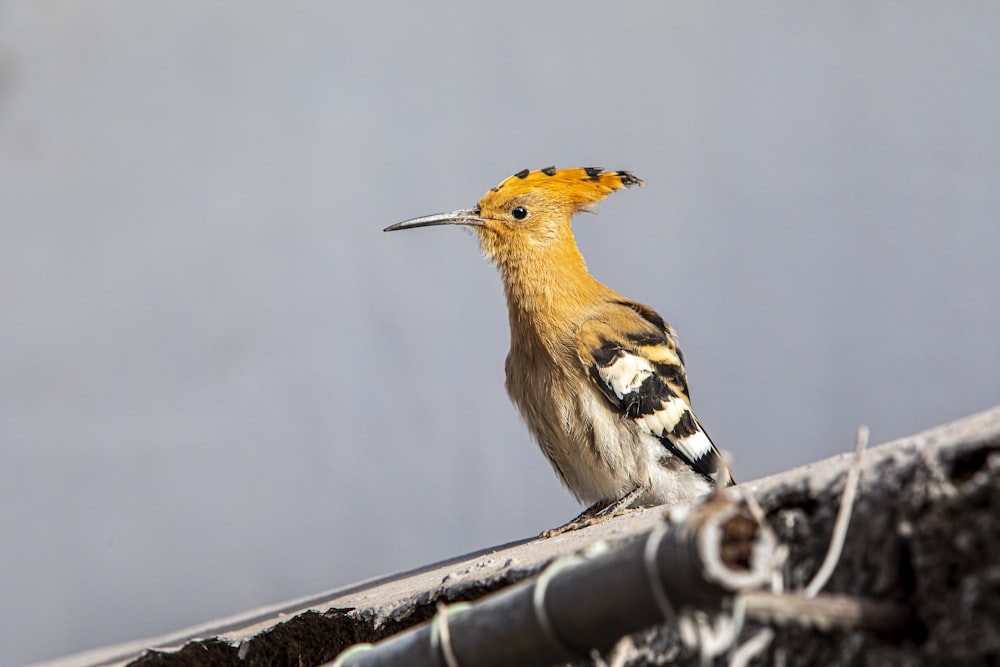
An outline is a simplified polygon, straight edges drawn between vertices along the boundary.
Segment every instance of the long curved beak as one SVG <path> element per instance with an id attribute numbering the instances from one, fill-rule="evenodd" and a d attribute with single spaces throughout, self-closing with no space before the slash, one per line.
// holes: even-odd
<path id="1" fill-rule="evenodd" d="M 387 232 L 405 229 L 439 225 L 461 225 L 473 227 L 479 227 L 484 226 L 485 222 L 481 217 L 478 208 L 468 210 L 458 210 L 446 213 L 432 215 L 415 218 L 388 226 L 383 231 Z"/>

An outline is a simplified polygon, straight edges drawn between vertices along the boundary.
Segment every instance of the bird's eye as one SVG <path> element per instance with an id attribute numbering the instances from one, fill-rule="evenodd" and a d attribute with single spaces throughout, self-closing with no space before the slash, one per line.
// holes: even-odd
<path id="1" fill-rule="evenodd" d="M 523 207 L 519 206 L 512 209 L 511 212 L 512 217 L 517 220 L 522 220 L 526 218 L 529 212 Z"/>

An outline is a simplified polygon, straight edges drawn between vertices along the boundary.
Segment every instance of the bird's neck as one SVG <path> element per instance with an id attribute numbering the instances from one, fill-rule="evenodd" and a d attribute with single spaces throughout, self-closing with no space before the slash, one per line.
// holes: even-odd
<path id="1" fill-rule="evenodd" d="M 581 319 L 608 289 L 591 275 L 572 237 L 551 245 L 524 249 L 497 264 L 503 280 L 510 318 L 512 342 L 536 340 L 548 346 L 572 332 Z"/>

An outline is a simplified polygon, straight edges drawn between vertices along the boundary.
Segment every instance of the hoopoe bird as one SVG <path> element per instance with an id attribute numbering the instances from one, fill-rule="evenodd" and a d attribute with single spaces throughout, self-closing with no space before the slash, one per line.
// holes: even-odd
<path id="1" fill-rule="evenodd" d="M 598 168 L 521 170 L 489 191 L 473 209 L 420 217 L 389 226 L 384 232 L 436 225 L 462 225 L 475 231 L 484 256 L 500 270 L 509 312 L 510 349 L 506 362 L 506 390 L 557 474 L 578 500 L 591 506 L 578 517 L 550 534 L 587 525 L 629 507 L 672 503 L 734 483 L 727 466 L 691 408 L 683 359 L 672 328 L 653 309 L 624 297 L 596 280 L 589 272 L 571 231 L 571 217 L 605 199 L 612 191 L 644 183 L 627 171 L 606 172 Z"/>

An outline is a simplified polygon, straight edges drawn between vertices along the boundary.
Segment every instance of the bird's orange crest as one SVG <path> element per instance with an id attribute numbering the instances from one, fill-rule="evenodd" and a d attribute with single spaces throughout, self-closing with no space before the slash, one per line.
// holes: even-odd
<path id="1" fill-rule="evenodd" d="M 526 194 L 539 191 L 545 191 L 547 200 L 568 204 L 574 210 L 584 210 L 590 204 L 602 201 L 613 191 L 634 185 L 642 187 L 644 182 L 627 171 L 616 171 L 604 172 L 601 168 L 589 167 L 562 169 L 548 167 L 537 171 L 523 170 L 506 179 L 486 194 L 480 202 L 480 207 L 486 209 L 501 199 L 507 201 L 521 194 Z"/>

